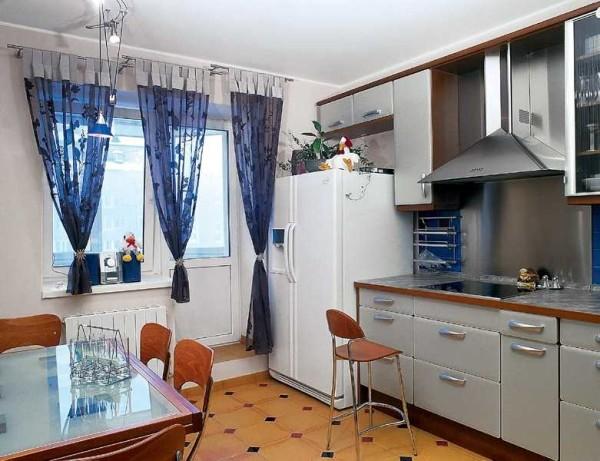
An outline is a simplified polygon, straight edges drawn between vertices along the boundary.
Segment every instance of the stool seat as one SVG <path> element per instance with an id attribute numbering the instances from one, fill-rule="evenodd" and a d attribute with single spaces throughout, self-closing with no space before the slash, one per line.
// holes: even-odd
<path id="1" fill-rule="evenodd" d="M 382 359 L 386 357 L 394 356 L 400 354 L 400 351 L 377 343 L 364 338 L 360 338 L 352 341 L 349 343 L 336 347 L 336 355 L 339 359 L 346 360 L 350 360 L 350 355 L 353 362 L 370 362 Z"/>

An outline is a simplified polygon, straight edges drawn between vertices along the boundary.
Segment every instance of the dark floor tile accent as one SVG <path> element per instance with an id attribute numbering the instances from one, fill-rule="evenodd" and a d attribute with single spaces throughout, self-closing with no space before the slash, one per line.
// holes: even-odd
<path id="1" fill-rule="evenodd" d="M 268 384 L 266 383 L 259 383 L 259 387 L 268 387 Z"/>
<path id="2" fill-rule="evenodd" d="M 246 408 L 250 408 L 254 406 L 254 404 L 250 403 L 245 403 L 244 406 Z"/>
<path id="3" fill-rule="evenodd" d="M 367 407 L 364 411 L 364 413 L 369 414 L 371 410 L 368 408 Z M 376 411 L 376 410 L 374 408 L 372 411 L 374 415 Z"/>
<path id="4" fill-rule="evenodd" d="M 213 418 L 215 415 L 215 413 L 209 413 L 208 416 L 209 418 Z"/>
<path id="5" fill-rule="evenodd" d="M 339 421 L 334 421 L 333 420 L 332 425 L 337 426 L 341 425 L 341 421 L 337 420 Z"/>
<path id="6" fill-rule="evenodd" d="M 413 458 L 411 457 L 401 456 L 399 461 L 413 461 Z"/>
<path id="7" fill-rule="evenodd" d="M 291 438 L 295 438 L 297 439 L 302 438 L 303 434 L 301 433 L 292 433 L 291 436 Z"/>
<path id="8" fill-rule="evenodd" d="M 281 394 L 280 393 L 279 398 L 286 399 L 289 397 L 288 394 Z"/>
<path id="9" fill-rule="evenodd" d="M 448 442 L 443 440 L 438 440 L 437 442 L 436 440 L 436 445 L 439 446 L 448 446 Z"/>
<path id="10" fill-rule="evenodd" d="M 197 402 L 196 400 L 189 400 L 189 402 L 195 405 Z"/>
<path id="11" fill-rule="evenodd" d="M 276 421 L 276 417 L 275 417 L 270 416 L 265 418 L 265 422 L 274 422 Z"/>
<path id="12" fill-rule="evenodd" d="M 374 439 L 370 436 L 363 436 L 361 440 L 365 443 L 372 443 Z"/>
<path id="13" fill-rule="evenodd" d="M 251 453 L 255 453 L 259 452 L 260 448 L 261 447 L 252 446 L 247 449 L 247 452 Z"/>
<path id="14" fill-rule="evenodd" d="M 235 428 L 226 428 L 224 431 L 225 434 L 234 434 L 236 430 Z"/>
<path id="15" fill-rule="evenodd" d="M 321 458 L 334 458 L 334 452 L 326 451 L 325 451 L 321 453 Z"/>
<path id="16" fill-rule="evenodd" d="M 223 394 L 229 396 L 234 395 L 234 392 L 232 391 L 227 391 Z"/>
<path id="17" fill-rule="evenodd" d="M 311 406 L 306 406 L 301 409 L 304 411 L 312 411 L 313 407 Z"/>
<path id="18" fill-rule="evenodd" d="M 185 441 L 184 444 L 186 448 L 192 443 L 189 441 Z"/>

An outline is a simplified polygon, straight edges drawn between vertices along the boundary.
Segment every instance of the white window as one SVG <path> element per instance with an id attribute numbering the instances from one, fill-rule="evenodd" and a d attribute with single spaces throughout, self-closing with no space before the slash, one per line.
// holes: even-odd
<path id="1" fill-rule="evenodd" d="M 145 192 L 144 188 L 145 166 L 144 140 L 141 121 L 137 119 L 115 118 L 112 126 L 113 138 L 110 142 L 100 203 L 86 250 L 92 253 L 107 251 L 121 251 L 123 235 L 128 232 L 133 232 L 139 242 L 143 245 L 144 239 L 144 226 Z M 53 268 L 70 266 L 73 259 L 73 250 L 55 209 L 53 207 L 52 254 Z M 63 127 L 58 126 L 60 133 Z"/>
<path id="2" fill-rule="evenodd" d="M 230 257 L 229 206 L 228 130 L 207 130 L 205 136 L 200 176 L 198 196 L 192 233 L 186 249 L 185 259 L 218 258 Z"/>

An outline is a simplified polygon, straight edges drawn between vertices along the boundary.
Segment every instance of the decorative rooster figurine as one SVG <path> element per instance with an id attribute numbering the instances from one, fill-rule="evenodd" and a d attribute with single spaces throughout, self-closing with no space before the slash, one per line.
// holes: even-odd
<path id="1" fill-rule="evenodd" d="M 360 158 L 357 154 L 350 152 L 353 145 L 351 139 L 346 137 L 342 137 L 338 145 L 337 155 L 327 161 L 327 164 L 334 169 L 345 169 L 351 172 L 360 161 Z"/>

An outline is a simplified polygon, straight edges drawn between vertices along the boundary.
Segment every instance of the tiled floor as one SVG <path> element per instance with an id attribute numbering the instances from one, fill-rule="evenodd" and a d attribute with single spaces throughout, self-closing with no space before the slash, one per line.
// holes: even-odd
<path id="1" fill-rule="evenodd" d="M 330 459 L 350 461 L 355 459 L 352 419 L 345 419 L 340 425 L 334 426 L 332 452 L 325 452 L 328 417 L 328 407 L 322 403 L 273 380 L 216 389 L 212 392 L 208 422 L 195 458 L 196 461 L 246 460 L 303 461 Z M 412 458 L 409 435 L 405 428 L 389 427 L 368 433 L 363 438 L 361 446 L 363 460 L 400 461 L 473 461 L 486 459 L 478 455 L 421 430 L 415 429 L 419 456 Z M 374 415 L 375 421 L 391 420 L 391 418 L 377 411 Z M 192 401 L 200 396 L 193 396 L 193 389 L 185 393 Z M 369 414 L 363 413 L 360 418 L 363 424 L 367 423 Z"/>

